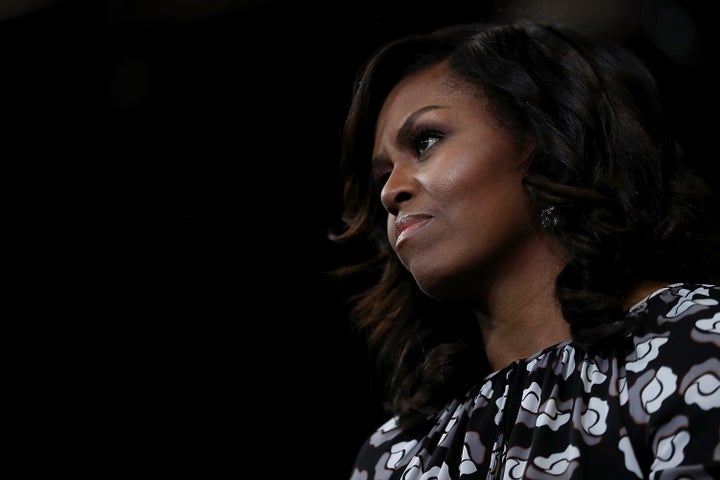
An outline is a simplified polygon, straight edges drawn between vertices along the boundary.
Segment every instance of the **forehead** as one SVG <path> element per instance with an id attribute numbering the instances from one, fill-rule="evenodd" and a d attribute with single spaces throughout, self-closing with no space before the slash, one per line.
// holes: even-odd
<path id="1" fill-rule="evenodd" d="M 387 96 L 377 117 L 375 132 L 375 144 L 378 144 L 382 135 L 393 135 L 410 116 L 431 106 L 440 107 L 455 114 L 466 114 L 474 116 L 486 112 L 486 98 L 480 94 L 481 90 L 478 86 L 460 78 L 446 63 L 440 63 L 406 76 L 396 83 Z"/>
<path id="2" fill-rule="evenodd" d="M 380 115 L 386 114 L 391 107 L 408 106 L 418 102 L 422 103 L 430 100 L 439 101 L 444 100 L 449 101 L 455 98 L 469 94 L 470 84 L 461 80 L 457 76 L 446 63 L 441 63 L 413 73 L 400 79 L 390 91 L 387 96 L 380 111 Z"/>

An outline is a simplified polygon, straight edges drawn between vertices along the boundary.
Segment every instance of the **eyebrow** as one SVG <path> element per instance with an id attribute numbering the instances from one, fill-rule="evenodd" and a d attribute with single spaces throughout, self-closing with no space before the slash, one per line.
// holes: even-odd
<path id="1" fill-rule="evenodd" d="M 417 122 L 418 118 L 427 112 L 430 111 L 443 108 L 448 108 L 447 106 L 439 105 L 428 105 L 415 111 L 408 116 L 399 129 L 396 138 L 397 143 L 401 144 L 411 137 L 414 124 Z M 388 160 L 381 156 L 374 156 L 371 162 L 372 168 L 376 168 L 384 164 L 388 164 Z"/>

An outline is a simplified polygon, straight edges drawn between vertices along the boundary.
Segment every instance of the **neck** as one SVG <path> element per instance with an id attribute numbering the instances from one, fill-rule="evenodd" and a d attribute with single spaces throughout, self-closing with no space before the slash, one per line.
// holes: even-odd
<path id="1" fill-rule="evenodd" d="M 554 295 L 556 278 L 564 265 L 563 254 L 547 245 L 547 240 L 539 239 L 537 243 L 509 264 L 504 265 L 501 275 L 495 277 L 481 305 L 476 311 L 482 334 L 487 356 L 493 370 L 498 370 L 521 358 L 525 358 L 548 347 L 570 338 L 570 329 L 561 312 L 560 306 Z"/>

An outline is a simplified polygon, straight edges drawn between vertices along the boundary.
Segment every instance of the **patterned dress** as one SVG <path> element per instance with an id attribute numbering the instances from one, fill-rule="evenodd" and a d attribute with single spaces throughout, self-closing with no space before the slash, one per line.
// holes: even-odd
<path id="1" fill-rule="evenodd" d="M 630 309 L 629 314 L 642 317 L 646 328 L 631 339 L 634 347 L 602 355 L 591 355 L 570 341 L 560 343 L 493 373 L 462 398 L 452 401 L 437 417 L 436 423 L 422 434 L 401 431 L 392 417 L 369 437 L 359 451 L 350 480 L 549 479 L 617 480 L 720 479 L 720 286 L 678 283 L 659 289 Z"/>

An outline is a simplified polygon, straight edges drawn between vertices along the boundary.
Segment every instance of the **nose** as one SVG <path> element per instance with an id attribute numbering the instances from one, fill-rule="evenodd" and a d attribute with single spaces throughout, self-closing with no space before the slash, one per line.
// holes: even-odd
<path id="1" fill-rule="evenodd" d="M 399 164 L 396 164 L 389 176 L 381 191 L 380 198 L 382 204 L 389 213 L 396 216 L 400 209 L 401 205 L 411 199 L 416 193 L 417 186 L 411 174 Z"/>

